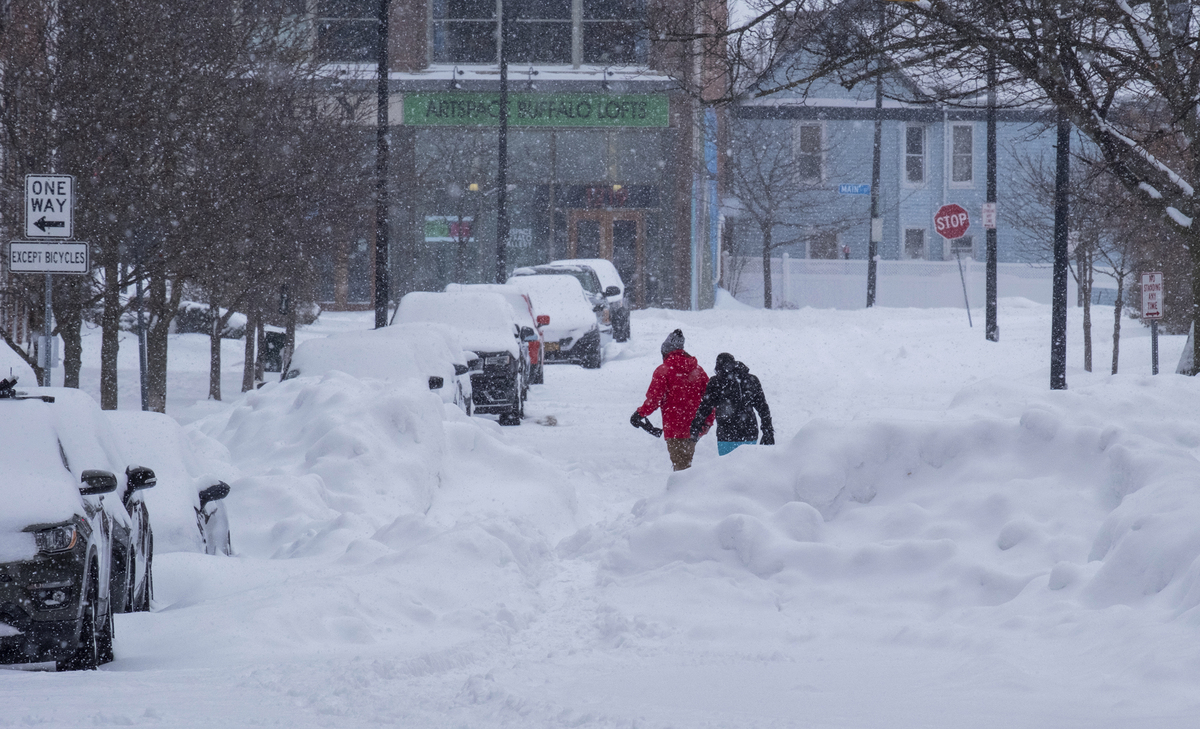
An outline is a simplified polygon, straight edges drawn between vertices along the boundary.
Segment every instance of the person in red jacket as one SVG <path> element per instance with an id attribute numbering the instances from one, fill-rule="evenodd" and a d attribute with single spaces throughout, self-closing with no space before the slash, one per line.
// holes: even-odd
<path id="1" fill-rule="evenodd" d="M 690 468 L 696 444 L 691 437 L 690 427 L 706 388 L 708 377 L 695 358 L 684 351 L 684 334 L 677 328 L 667 337 L 661 348 L 664 363 L 655 370 L 643 404 L 630 416 L 633 427 L 644 427 L 648 415 L 661 408 L 662 413 L 663 432 L 674 470 L 678 471 Z M 714 422 L 714 413 L 710 412 L 706 420 L 705 432 Z"/>

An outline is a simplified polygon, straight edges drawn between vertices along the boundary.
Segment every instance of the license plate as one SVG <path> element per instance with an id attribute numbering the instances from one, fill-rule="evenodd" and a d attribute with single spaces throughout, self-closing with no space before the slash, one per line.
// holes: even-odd
<path id="1" fill-rule="evenodd" d="M 559 343 L 555 342 L 547 342 L 543 345 L 546 352 L 555 352 L 559 351 L 560 347 Z"/>

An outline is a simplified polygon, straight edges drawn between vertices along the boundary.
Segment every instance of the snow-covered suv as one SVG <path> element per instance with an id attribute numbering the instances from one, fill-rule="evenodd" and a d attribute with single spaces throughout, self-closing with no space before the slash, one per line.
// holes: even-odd
<path id="1" fill-rule="evenodd" d="M 60 670 L 93 668 L 112 659 L 113 612 L 135 607 L 140 581 L 149 595 L 149 579 L 148 554 L 141 550 L 143 525 L 148 536 L 149 525 L 130 518 L 124 503 L 130 493 L 154 485 L 153 471 L 125 463 L 117 440 L 94 400 L 77 390 L 44 388 L 32 396 L 21 396 L 15 389 L 15 380 L 0 381 L 0 471 L 5 475 L 0 481 L 0 663 L 55 663 Z"/>

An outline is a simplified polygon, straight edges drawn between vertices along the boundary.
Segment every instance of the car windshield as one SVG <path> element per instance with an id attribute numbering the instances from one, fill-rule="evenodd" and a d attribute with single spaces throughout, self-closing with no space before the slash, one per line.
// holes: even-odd
<path id="1" fill-rule="evenodd" d="M 539 275 L 569 275 L 577 279 L 584 290 L 590 294 L 598 294 L 602 291 L 599 280 L 591 270 L 575 267 L 538 267 L 535 269 Z"/>

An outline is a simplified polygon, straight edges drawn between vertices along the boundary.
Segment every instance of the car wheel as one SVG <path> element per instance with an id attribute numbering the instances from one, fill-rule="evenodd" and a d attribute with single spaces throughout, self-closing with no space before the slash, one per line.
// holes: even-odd
<path id="1" fill-rule="evenodd" d="M 589 345 L 584 357 L 583 366 L 586 369 L 597 369 L 601 368 L 602 362 L 602 353 L 598 336 L 595 343 Z"/>
<path id="2" fill-rule="evenodd" d="M 104 629 L 97 632 L 96 645 L 97 643 L 97 664 L 104 664 L 112 662 L 115 658 L 113 650 L 114 638 L 114 625 L 111 601 L 109 607 L 102 621 L 104 625 Z"/>
<path id="3" fill-rule="evenodd" d="M 98 596 L 94 577 L 87 590 L 87 604 L 84 608 L 79 637 L 79 646 L 67 659 L 57 662 L 56 669 L 60 671 L 95 670 L 99 664 L 99 647 L 97 642 L 96 629 Z M 98 566 L 94 566 L 92 573 L 95 577 L 98 571 Z"/>
<path id="4" fill-rule="evenodd" d="M 151 603 L 153 579 L 152 574 L 152 553 L 147 555 L 146 570 L 146 574 L 143 583 L 143 588 L 135 604 L 135 610 L 139 612 L 149 612 L 151 608 L 150 603 Z"/>

